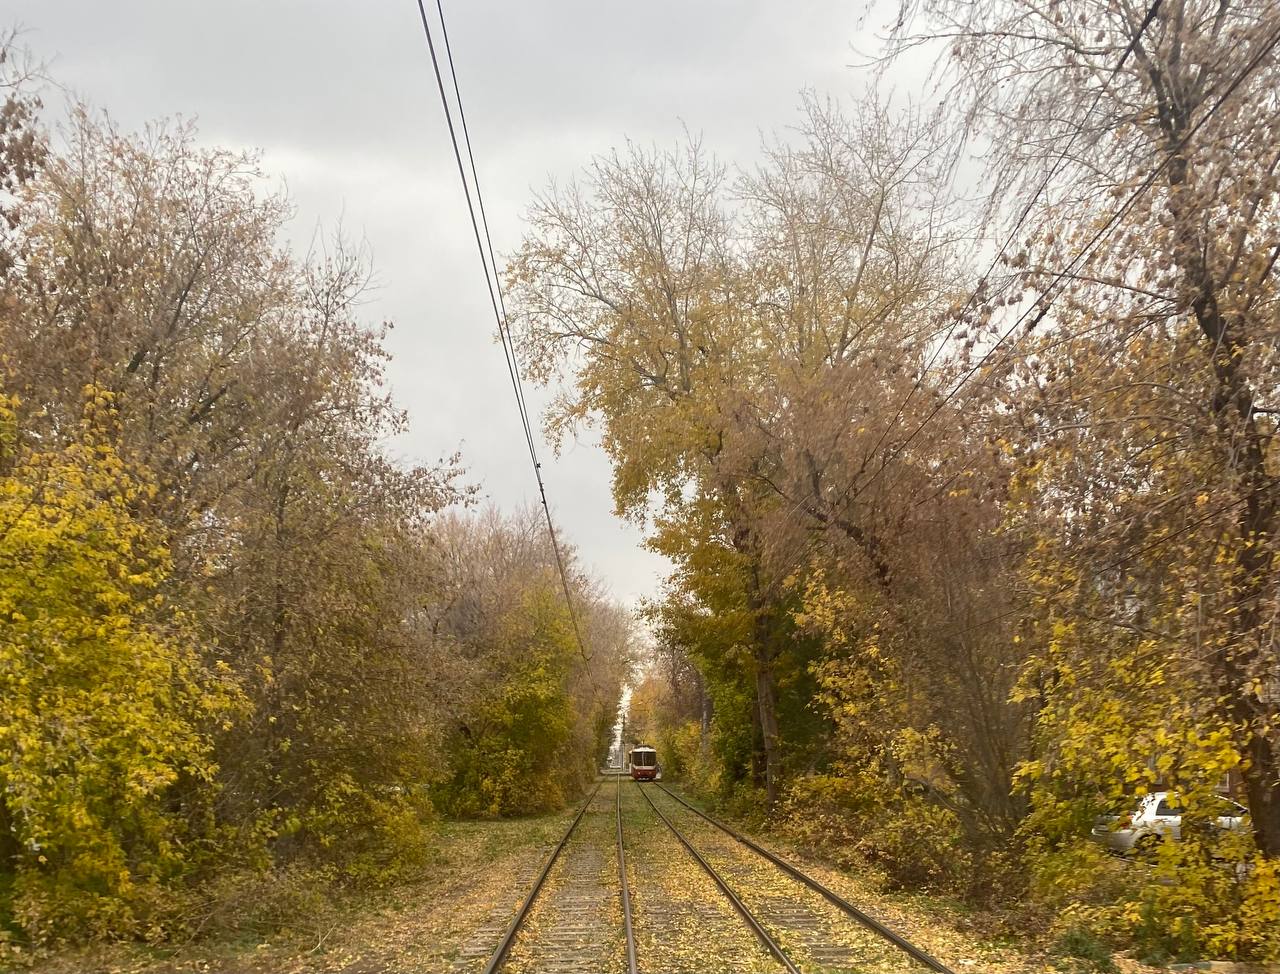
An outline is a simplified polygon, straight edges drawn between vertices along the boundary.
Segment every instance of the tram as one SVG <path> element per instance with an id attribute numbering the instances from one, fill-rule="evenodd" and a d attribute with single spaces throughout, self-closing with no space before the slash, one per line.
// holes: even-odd
<path id="1" fill-rule="evenodd" d="M 637 781 L 655 779 L 658 772 L 658 765 L 656 749 L 647 745 L 641 744 L 629 750 L 627 757 L 627 765 L 631 777 Z"/>

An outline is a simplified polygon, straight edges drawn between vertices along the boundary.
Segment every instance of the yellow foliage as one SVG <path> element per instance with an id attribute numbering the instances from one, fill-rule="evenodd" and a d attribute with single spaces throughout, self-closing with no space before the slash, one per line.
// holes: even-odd
<path id="1" fill-rule="evenodd" d="M 137 930 L 156 899 L 159 884 L 192 866 L 185 839 L 190 823 L 167 810 L 164 796 L 180 788 L 208 788 L 214 772 L 206 726 L 235 709 L 237 694 L 225 676 L 214 678 L 204 670 L 183 616 L 153 601 L 169 567 L 167 550 L 145 513 L 151 485 L 116 453 L 102 432 L 109 395 L 90 390 L 84 424 L 76 440 L 61 450 L 24 453 L 0 480 L 0 720 L 0 813 L 16 867 L 11 910 L 16 921 L 34 937 L 64 936 L 80 928 L 103 934 Z M 0 429 L 16 425 L 11 401 L 0 407 Z"/>

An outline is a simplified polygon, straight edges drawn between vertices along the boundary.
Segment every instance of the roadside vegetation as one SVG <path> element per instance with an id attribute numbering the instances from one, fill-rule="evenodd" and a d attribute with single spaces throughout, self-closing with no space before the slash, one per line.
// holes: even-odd
<path id="1" fill-rule="evenodd" d="M 673 152 L 634 146 L 591 160 L 577 184 L 548 190 L 528 210 L 528 238 L 509 266 L 517 332 L 535 378 L 567 390 L 547 418 L 552 433 L 595 424 L 613 461 L 617 512 L 649 526 L 649 544 L 677 566 L 648 613 L 659 643 L 647 680 L 636 689 L 630 735 L 658 745 L 666 770 L 845 862 L 872 862 L 895 888 L 931 891 L 996 911 L 1104 967 L 1113 948 L 1151 959 L 1280 958 L 1280 706 L 1278 507 L 1280 172 L 1280 10 L 1274 3 L 928 2 L 904 6 L 881 61 L 936 56 L 930 110 L 873 94 L 851 105 L 806 96 L 798 132 L 766 143 L 762 165 L 734 170 L 693 142 Z M 1157 788 L 1178 795 L 1184 834 L 1141 865 L 1109 855 L 1089 835 L 1099 816 L 1128 810 Z M 1242 833 L 1215 828 L 1214 793 L 1226 787 L 1250 810 Z M 985 169 L 976 206 L 956 188 L 976 153 Z"/>
<path id="2" fill-rule="evenodd" d="M 533 875 L 565 829 L 570 814 L 564 811 L 531 817 L 438 822 L 430 831 L 430 851 L 416 867 L 404 870 L 397 882 L 373 888 L 263 879 L 254 897 L 239 894 L 225 900 L 200 937 L 182 937 L 162 943 L 91 942 L 41 954 L 22 967 L 38 974 L 182 974 L 228 970 L 237 974 L 291 974 L 369 970 L 409 970 L 431 974 L 452 972 L 460 956 L 474 954 L 482 962 L 494 938 L 487 931 L 476 934 L 478 924 L 504 925 L 524 893 L 512 879 Z"/>
<path id="3" fill-rule="evenodd" d="M 164 943 L 291 922 L 331 896 L 416 875 L 433 860 L 439 817 L 531 814 L 560 808 L 580 792 L 604 749 L 632 646 L 631 621 L 569 557 L 574 602 L 594 652 L 589 669 L 577 646 L 540 512 L 477 511 L 459 457 L 416 468 L 391 461 L 383 446 L 406 422 L 384 388 L 385 328 L 358 317 L 367 266 L 341 239 L 301 258 L 280 247 L 288 202 L 265 190 L 253 157 L 199 146 L 193 128 L 172 122 L 125 134 L 105 114 L 80 105 L 52 131 L 12 43 L 3 46 L 0 173 L 0 963 L 33 947 L 98 938 Z"/>
<path id="4" fill-rule="evenodd" d="M 534 199 L 506 280 L 511 326 L 527 377 L 556 391 L 545 423 L 553 438 L 593 426 L 612 462 L 615 506 L 675 568 L 643 613 L 654 643 L 632 699 L 628 738 L 656 744 L 665 770 L 708 799 L 890 889 L 955 904 L 1037 938 L 1061 966 L 1109 970 L 1118 951 L 1152 964 L 1203 957 L 1280 961 L 1280 276 L 1280 7 L 1270 0 L 924 0 L 904 5 L 868 75 L 914 58 L 936 64 L 920 101 L 876 91 L 848 103 L 803 95 L 797 129 L 767 140 L 758 165 L 736 169 L 694 141 L 670 151 L 629 144 Z M 353 891 L 420 878 L 465 819 L 551 813 L 577 798 L 599 762 L 635 652 L 634 623 L 569 556 L 570 586 L 591 661 L 578 644 L 538 513 L 479 510 L 460 457 L 410 467 L 383 451 L 407 421 L 385 390 L 386 328 L 360 320 L 366 262 L 340 238 L 301 256 L 279 246 L 288 201 L 266 190 L 253 157 L 203 146 L 184 123 L 127 133 L 85 105 L 52 127 L 10 38 L 0 74 L 0 961 L 63 942 L 123 939 L 161 944 L 235 933 L 235 917 L 250 917 L 254 937 Z M 1177 796 L 1182 836 L 1123 859 L 1091 833 L 1158 790 Z M 1248 808 L 1245 829 L 1218 827 L 1221 791 Z"/>

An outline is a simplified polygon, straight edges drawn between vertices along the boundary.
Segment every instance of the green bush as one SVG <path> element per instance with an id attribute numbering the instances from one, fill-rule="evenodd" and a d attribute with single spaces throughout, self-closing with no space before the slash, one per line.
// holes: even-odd
<path id="1" fill-rule="evenodd" d="M 1031 878 L 1029 909 L 1053 918 L 1053 926 L 1060 938 L 1075 930 L 1083 930 L 1116 948 L 1123 947 L 1147 962 L 1191 961 L 1203 958 L 1272 961 L 1280 958 L 1280 884 L 1275 863 L 1257 856 L 1247 835 L 1192 831 L 1184 825 L 1183 842 L 1162 842 L 1152 863 L 1112 856 L 1095 843 L 1079 835 L 1052 842 L 1042 837 L 1030 845 L 1026 859 Z"/>
<path id="2" fill-rule="evenodd" d="M 973 898 L 988 881 L 988 870 L 997 864 L 997 856 L 982 857 L 967 844 L 960 823 L 951 812 L 912 794 L 891 791 L 881 782 L 870 777 L 811 775 L 796 779 L 790 785 L 780 813 L 781 822 L 792 836 L 846 867 L 872 865 L 880 870 L 889 888 L 936 891 Z"/>
<path id="3" fill-rule="evenodd" d="M 505 623 L 501 638 L 508 662 L 503 681 L 480 705 L 477 713 L 451 736 L 447 749 L 450 777 L 434 789 L 434 796 L 442 812 L 458 817 L 526 815 L 562 807 L 568 796 L 568 786 L 578 780 L 582 756 L 570 747 L 578 714 L 566 685 L 578 652 L 560 593 L 546 586 L 527 592 L 518 609 Z"/>
<path id="4" fill-rule="evenodd" d="M 1103 974 L 1112 974 L 1118 970 L 1109 947 L 1091 931 L 1084 927 L 1072 926 L 1064 930 L 1054 941 L 1049 952 L 1059 970 L 1099 972 Z"/>

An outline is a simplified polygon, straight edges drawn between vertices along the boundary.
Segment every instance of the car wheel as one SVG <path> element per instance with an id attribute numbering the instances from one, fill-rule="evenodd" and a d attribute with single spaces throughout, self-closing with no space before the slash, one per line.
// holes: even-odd
<path id="1" fill-rule="evenodd" d="M 1133 848 L 1135 858 L 1145 862 L 1155 862 L 1159 856 L 1159 852 L 1163 839 L 1159 834 L 1147 834 L 1138 838 Z"/>

